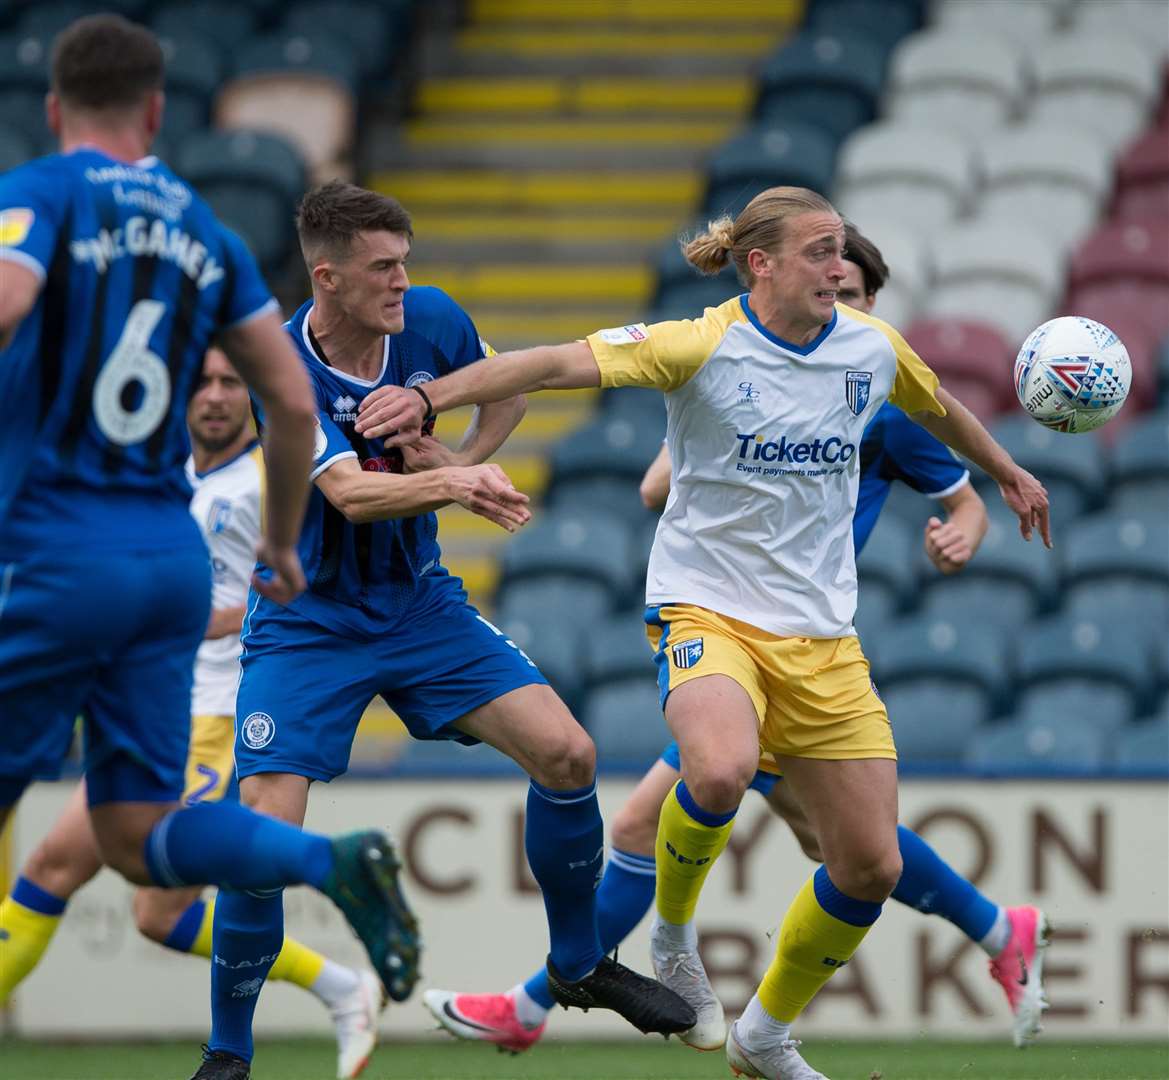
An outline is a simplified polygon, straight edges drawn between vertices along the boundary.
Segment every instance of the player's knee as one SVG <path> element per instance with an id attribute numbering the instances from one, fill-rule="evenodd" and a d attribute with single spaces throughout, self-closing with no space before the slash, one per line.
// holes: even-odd
<path id="1" fill-rule="evenodd" d="M 531 775 L 536 781 L 545 786 L 559 789 L 583 787 L 591 784 L 595 775 L 596 761 L 595 747 L 590 737 L 577 723 L 560 725 L 555 731 L 548 732 L 539 746 L 532 750 Z"/>
<path id="2" fill-rule="evenodd" d="M 645 855 L 653 855 L 655 848 L 658 823 L 657 817 L 650 817 L 640 812 L 632 805 L 626 803 L 612 820 L 611 835 L 613 848 L 632 854 Z"/>
<path id="3" fill-rule="evenodd" d="M 901 857 L 897 849 L 855 856 L 847 864 L 835 868 L 829 865 L 829 875 L 836 886 L 847 895 L 856 899 L 882 903 L 892 892 L 901 876 L 902 868 Z"/>
<path id="4" fill-rule="evenodd" d="M 715 765 L 706 767 L 702 773 L 685 776 L 686 787 L 697 804 L 706 811 L 717 814 L 729 813 L 738 807 L 754 775 L 754 762 L 749 769 L 732 762 L 720 762 Z"/>
<path id="5" fill-rule="evenodd" d="M 22 868 L 22 875 L 52 895 L 66 899 L 96 874 L 101 865 L 96 852 L 73 850 L 69 847 L 53 843 L 51 836 L 35 849 Z"/>

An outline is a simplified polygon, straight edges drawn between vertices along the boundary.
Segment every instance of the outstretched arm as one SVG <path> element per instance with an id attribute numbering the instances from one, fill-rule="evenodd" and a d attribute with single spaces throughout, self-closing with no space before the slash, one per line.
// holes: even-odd
<path id="1" fill-rule="evenodd" d="M 944 418 L 926 411 L 909 414 L 912 419 L 941 441 L 980 467 L 996 481 L 1004 501 L 1018 517 L 1023 538 L 1029 541 L 1036 526 L 1046 546 L 1052 548 L 1047 491 L 1036 478 L 1016 464 L 1007 452 L 998 444 L 975 416 L 942 387 L 935 396 L 948 412 Z"/>
<path id="2" fill-rule="evenodd" d="M 600 386 L 600 372 L 588 343 L 581 341 L 559 346 L 547 346 L 496 355 L 487 362 L 478 361 L 420 387 L 436 414 L 461 405 L 503 401 L 521 394 L 552 388 L 566 389 Z M 355 430 L 366 438 L 382 437 L 387 448 L 415 441 L 427 414 L 426 402 L 417 390 L 398 387 L 380 387 L 361 402 Z"/>
<path id="3" fill-rule="evenodd" d="M 527 411 L 525 398 L 521 395 L 501 401 L 489 403 L 476 407 L 457 449 L 452 449 L 433 436 L 421 436 L 416 443 L 401 446 L 406 472 L 416 472 L 446 466 L 469 466 L 483 463 L 495 453 L 520 422 Z"/>
<path id="4" fill-rule="evenodd" d="M 935 516 L 931 516 L 925 528 L 925 550 L 932 563 L 944 574 L 952 574 L 961 570 L 974 556 L 987 530 L 988 518 L 984 502 L 968 480 L 956 491 L 940 499 L 947 515 L 945 522 Z"/>

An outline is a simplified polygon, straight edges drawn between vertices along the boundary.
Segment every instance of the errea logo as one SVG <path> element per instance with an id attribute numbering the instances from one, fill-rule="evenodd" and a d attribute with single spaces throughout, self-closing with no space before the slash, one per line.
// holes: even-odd
<path id="1" fill-rule="evenodd" d="M 334 410 L 333 417 L 334 421 L 352 422 L 357 419 L 357 407 L 358 403 L 351 395 L 343 394 L 333 401 Z"/>

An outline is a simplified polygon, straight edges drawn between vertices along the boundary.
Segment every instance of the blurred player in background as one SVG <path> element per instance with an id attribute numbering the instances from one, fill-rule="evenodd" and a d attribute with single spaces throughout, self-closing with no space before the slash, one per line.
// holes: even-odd
<path id="1" fill-rule="evenodd" d="M 315 391 L 318 431 L 311 476 L 314 483 L 299 545 L 310 588 L 286 607 L 254 594 L 245 619 L 234 756 L 245 803 L 297 826 L 304 820 L 310 784 L 344 774 L 359 719 L 374 696 L 380 694 L 416 738 L 488 742 L 516 760 L 531 776 L 525 849 L 544 898 L 552 940 L 548 969 L 559 1000 L 588 1007 L 612 1007 L 643 1030 L 681 1031 L 693 1024 L 694 1012 L 675 994 L 603 956 L 596 931 L 595 888 L 602 869 L 603 830 L 595 793 L 593 744 L 529 659 L 467 603 L 462 584 L 441 566 L 434 510 L 454 501 L 512 531 L 528 521 L 527 500 L 496 465 L 479 464 L 501 444 L 523 415 L 523 400 L 514 395 L 479 410 L 457 453 L 427 435 L 416 445 L 395 450 L 355 432 L 358 402 L 377 386 L 397 385 L 422 401 L 428 382 L 489 353 L 466 313 L 438 288 L 410 287 L 405 267 L 413 235 L 409 216 L 395 200 L 339 181 L 307 193 L 296 222 L 314 293 L 286 325 Z M 258 990 L 284 934 L 280 894 L 223 896 L 215 909 L 215 927 L 230 926 Z M 244 1076 L 252 1053 L 251 1023 L 256 997 L 238 998 L 217 971 L 213 975 L 211 1050 L 237 1063 L 223 1077 Z M 406 993 L 417 978 L 416 954 L 398 972 Z"/>
<path id="2" fill-rule="evenodd" d="M 77 20 L 54 41 L 47 116 L 63 152 L 19 166 L 0 179 L 0 601 L 0 829 L 29 782 L 56 776 L 71 744 L 76 716 L 84 716 L 86 793 L 93 831 L 104 862 L 136 884 L 173 888 L 210 884 L 246 891 L 309 883 L 337 902 L 364 944 L 382 981 L 390 982 L 398 889 L 385 868 L 394 855 L 387 839 L 375 831 L 334 839 L 302 832 L 228 802 L 179 807 L 188 753 L 193 663 L 209 622 L 211 590 L 207 549 L 188 509 L 186 408 L 214 335 L 261 400 L 268 416 L 266 530 L 258 549 L 269 571 L 255 586 L 276 605 L 290 601 L 305 585 L 295 543 L 303 513 L 313 441 L 313 405 L 309 385 L 251 255 L 183 181 L 146 153 L 163 119 L 163 55 L 152 33 L 119 17 L 103 15 Z M 5 937 L 0 934 L 0 966 L 7 966 Z"/>
<path id="3" fill-rule="evenodd" d="M 861 439 L 858 498 L 853 520 L 853 543 L 859 555 L 896 478 L 943 505 L 947 520 L 931 517 L 925 528 L 924 544 L 927 557 L 944 574 L 959 572 L 975 553 L 987 529 L 986 509 L 965 468 L 943 444 L 887 402 L 868 424 Z M 1022 1046 L 1037 1033 L 1042 1009 L 1042 951 L 1046 929 L 1045 915 L 1033 907 L 1002 908 L 950 868 L 925 841 L 904 826 L 897 827 L 904 871 L 891 897 L 922 912 L 942 915 L 990 955 L 990 971 L 1005 993 L 1013 1013 L 1015 1041 Z M 655 882 L 655 843 L 661 806 L 681 776 L 678 744 L 672 741 L 612 821 L 612 849 L 598 893 L 598 923 L 603 949 L 613 949 L 638 925 L 653 901 Z M 541 1038 L 552 1003 L 542 969 L 504 994 L 475 994 L 428 990 L 423 1001 L 441 1025 L 460 1038 L 492 1042 L 514 1051 L 526 1049 Z M 889 272 L 877 247 L 847 222 L 845 228 L 845 275 L 837 290 L 837 301 L 869 314 Z M 820 847 L 806 817 L 778 775 L 759 770 L 750 784 L 789 825 L 807 857 L 821 863 Z M 665 444 L 642 479 L 640 491 L 647 508 L 662 511 L 670 490 L 670 458 Z M 1026 985 L 1019 985 L 1020 961 L 1031 975 Z"/>
<path id="4" fill-rule="evenodd" d="M 818 1080 L 800 1054 L 789 1027 L 817 991 L 858 947 L 903 873 L 897 826 L 896 753 L 888 720 L 853 629 L 856 584 L 852 529 L 863 427 L 886 399 L 900 406 L 927 430 L 991 474 L 1028 540 L 1036 527 L 1050 543 L 1046 492 L 1036 479 L 1017 465 L 887 324 L 836 302 L 844 268 L 844 224 L 829 202 L 805 188 L 772 188 L 756 196 L 736 220 L 722 219 L 686 246 L 686 255 L 702 272 L 715 273 L 732 259 L 750 291 L 690 321 L 612 328 L 575 343 L 507 354 L 428 385 L 429 403 L 402 389 L 376 389 L 361 405 L 358 431 L 396 444 L 416 437 L 428 413 L 545 388 L 639 385 L 666 390 L 673 487 L 650 556 L 646 619 L 663 686 L 667 721 L 681 749 L 682 777 L 662 806 L 656 849 L 656 906 L 651 948 L 658 977 L 694 1005 L 701 1029 L 687 1037 L 698 1046 L 725 1045 L 732 1069 L 772 1080 Z M 777 936 L 777 954 L 752 1001 L 728 1034 L 698 954 L 694 912 L 703 881 L 727 841 L 739 803 L 762 760 L 782 772 L 819 842 L 825 863 L 796 895 Z"/>
<path id="5" fill-rule="evenodd" d="M 252 427 L 247 386 L 220 349 L 211 349 L 187 412 L 192 451 L 186 475 L 194 491 L 190 509 L 209 549 L 212 568 L 212 609 L 195 665 L 184 806 L 223 799 L 234 787 L 234 700 L 239 677 L 240 631 L 264 517 L 262 496 L 264 469 L 261 447 Z M 87 813 L 83 781 L 48 835 L 29 856 L 11 894 L 0 903 L 0 926 L 6 933 L 0 977 L 0 1004 L 36 966 L 59 926 L 67 901 L 101 869 L 101 859 Z M 315 994 L 331 1012 L 338 1043 L 338 1077 L 355 1077 L 372 1053 L 383 995 L 377 977 L 338 964 L 287 937 L 269 977 L 291 981 Z M 132 905 L 138 929 L 147 937 L 178 952 L 211 957 L 213 900 L 204 902 L 198 889 L 138 889 Z"/>

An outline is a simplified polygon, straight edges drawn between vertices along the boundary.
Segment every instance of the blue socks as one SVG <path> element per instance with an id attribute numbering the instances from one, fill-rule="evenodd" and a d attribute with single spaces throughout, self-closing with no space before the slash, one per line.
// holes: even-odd
<path id="1" fill-rule="evenodd" d="M 308 884 L 320 889 L 333 865 L 331 840 L 255 813 L 236 803 L 203 803 L 171 812 L 157 823 L 147 839 L 144 854 L 147 867 L 153 881 L 164 888 L 210 884 L 238 890 L 269 890 L 289 884 Z"/>
<path id="2" fill-rule="evenodd" d="M 205 916 L 206 904 L 202 899 L 198 899 L 186 908 L 163 943 L 164 947 L 183 953 L 189 953 L 197 938 Z"/>
<path id="3" fill-rule="evenodd" d="M 11 898 L 14 903 L 42 915 L 57 917 L 63 915 L 68 902 L 43 889 L 27 878 L 20 876 L 11 890 Z"/>
<path id="4" fill-rule="evenodd" d="M 283 890 L 264 893 L 249 893 L 224 890 L 219 893 L 214 914 L 211 996 L 212 1028 L 208 1045 L 213 1050 L 225 1051 L 251 1062 L 253 1055 L 252 1022 L 260 990 L 283 945 L 284 935 Z"/>
<path id="5" fill-rule="evenodd" d="M 531 780 L 526 806 L 525 849 L 531 870 L 542 892 L 550 933 L 550 957 L 557 971 L 570 982 L 590 973 L 602 956 L 596 925 L 596 887 L 601 874 L 603 854 L 603 825 L 596 797 L 596 781 L 585 788 L 563 791 L 550 790 Z"/>
<path id="6" fill-rule="evenodd" d="M 625 939 L 639 923 L 652 904 L 656 885 L 654 856 L 634 854 L 612 849 L 596 897 L 596 912 L 597 926 L 602 952 L 608 953 Z M 548 988 L 546 968 L 542 968 L 524 983 L 524 988 L 531 999 L 548 1010 L 555 1004 Z"/>
<path id="7" fill-rule="evenodd" d="M 898 825 L 899 850 L 903 860 L 903 872 L 892 894 L 893 898 L 921 912 L 938 914 L 955 924 L 975 942 L 981 942 L 995 924 L 1000 908 L 980 893 L 976 887 L 958 874 L 919 836 L 904 826 Z"/>

